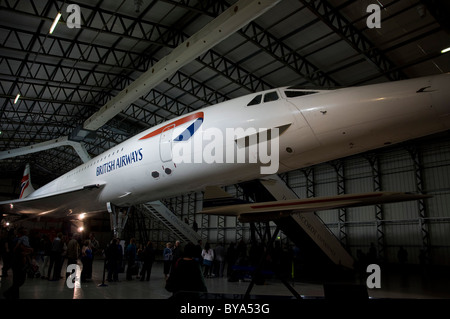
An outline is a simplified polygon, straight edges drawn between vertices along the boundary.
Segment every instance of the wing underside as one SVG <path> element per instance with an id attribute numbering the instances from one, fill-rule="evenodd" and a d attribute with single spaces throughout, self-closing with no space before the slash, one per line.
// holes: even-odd
<path id="1" fill-rule="evenodd" d="M 370 192 L 372 193 L 353 194 L 341 195 L 326 197 L 317 197 L 305 199 L 283 200 L 267 202 L 243 204 L 204 208 L 201 213 L 214 215 L 237 216 L 241 222 L 251 222 L 272 220 L 298 213 L 305 213 L 323 210 L 351 207 L 365 206 L 398 202 L 416 200 L 431 197 L 427 195 L 397 192 Z"/>
<path id="2" fill-rule="evenodd" d="M 30 197 L 14 200 L 0 202 L 0 212 L 1 214 L 40 216 L 48 214 L 63 216 L 83 212 L 94 212 L 104 210 L 106 210 L 106 205 L 104 208 L 98 201 L 98 196 L 105 185 L 95 184 L 72 189 L 64 192 L 36 197 Z"/>

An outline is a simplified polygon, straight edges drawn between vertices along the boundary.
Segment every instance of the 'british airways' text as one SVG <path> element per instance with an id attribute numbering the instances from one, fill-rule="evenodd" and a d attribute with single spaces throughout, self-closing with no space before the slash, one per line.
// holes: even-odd
<path id="1" fill-rule="evenodd" d="M 98 176 L 112 171 L 128 165 L 142 160 L 143 158 L 142 148 L 139 149 L 119 157 L 113 160 L 107 162 L 97 167 L 96 171 L 96 175 Z"/>

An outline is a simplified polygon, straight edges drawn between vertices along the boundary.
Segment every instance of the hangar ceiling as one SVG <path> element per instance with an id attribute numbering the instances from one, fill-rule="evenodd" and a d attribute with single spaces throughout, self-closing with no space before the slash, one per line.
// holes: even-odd
<path id="1" fill-rule="evenodd" d="M 309 87 L 336 87 L 368 84 L 442 73 L 450 71 L 450 54 L 442 54 L 442 50 L 450 46 L 450 35 L 446 17 L 450 15 L 448 2 L 433 0 L 282 0 L 276 6 L 185 66 L 137 100 L 99 129 L 95 137 L 82 141 L 88 153 L 93 157 L 136 134 L 163 121 L 206 106 L 253 92 L 279 86 L 298 85 Z M 107 102 L 180 44 L 236 2 L 231 0 L 91 0 L 77 1 L 81 14 L 81 28 L 68 28 L 66 6 L 76 2 L 48 0 L 33 1 L 3 0 L 0 5 L 0 152 L 27 146 L 70 135 Z M 80 164 L 81 160 L 71 147 L 61 147 L 41 152 L 0 160 L 1 178 L 20 179 L 25 162 L 32 166 L 33 185 L 42 185 Z M 369 16 L 367 8 L 371 3 L 381 7 L 381 28 L 368 29 L 366 21 Z M 48 33 L 58 11 L 62 11 L 62 17 L 53 34 Z M 20 99 L 13 103 L 19 92 Z"/>

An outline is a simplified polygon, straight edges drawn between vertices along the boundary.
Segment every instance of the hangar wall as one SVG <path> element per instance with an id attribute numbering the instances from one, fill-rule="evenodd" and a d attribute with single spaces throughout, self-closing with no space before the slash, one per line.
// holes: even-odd
<path id="1" fill-rule="evenodd" d="M 396 264 L 398 251 L 401 245 L 408 251 L 408 263 L 419 264 L 421 251 L 429 263 L 436 265 L 450 265 L 450 141 L 449 132 L 412 142 L 385 148 L 372 153 L 368 153 L 285 173 L 280 175 L 292 189 L 302 198 L 317 196 L 325 196 L 349 193 L 379 191 L 396 191 L 421 192 L 434 196 L 425 200 L 356 208 L 340 209 L 317 212 L 318 215 L 334 234 L 351 252 L 354 257 L 358 249 L 367 253 L 372 242 L 376 246 L 380 260 Z M 185 219 L 191 224 L 195 218 L 199 227 L 199 231 L 203 239 L 212 243 L 238 241 L 242 239 L 248 242 L 250 238 L 250 224 L 241 224 L 233 217 L 204 216 L 195 213 L 201 209 L 202 194 L 198 193 L 171 198 L 164 201 L 180 218 Z M 225 189 L 230 193 L 242 199 L 243 195 L 239 187 L 233 185 Z M 282 233 L 281 240 L 289 241 Z"/>

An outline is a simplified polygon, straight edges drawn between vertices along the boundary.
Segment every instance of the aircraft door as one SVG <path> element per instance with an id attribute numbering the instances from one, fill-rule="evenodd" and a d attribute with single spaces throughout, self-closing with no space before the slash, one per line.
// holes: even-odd
<path id="1" fill-rule="evenodd" d="M 160 143 L 160 157 L 162 162 L 172 161 L 172 139 L 173 129 L 175 128 L 175 124 L 173 124 L 166 127 L 165 127 L 161 134 Z"/>

